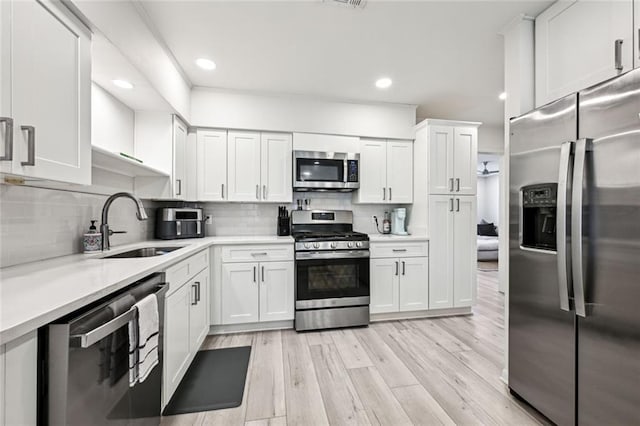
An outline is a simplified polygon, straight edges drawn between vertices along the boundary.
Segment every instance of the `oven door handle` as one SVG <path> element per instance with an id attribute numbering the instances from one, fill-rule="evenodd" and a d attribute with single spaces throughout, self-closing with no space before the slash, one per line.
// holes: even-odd
<path id="1" fill-rule="evenodd" d="M 304 260 L 327 259 L 361 258 L 369 258 L 370 254 L 369 250 L 342 250 L 338 251 L 321 251 L 301 252 L 297 252 L 295 258 L 297 260 Z"/>

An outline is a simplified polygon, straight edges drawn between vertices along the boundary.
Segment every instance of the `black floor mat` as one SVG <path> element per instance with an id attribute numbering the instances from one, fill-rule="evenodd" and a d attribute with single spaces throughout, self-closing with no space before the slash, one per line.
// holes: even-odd
<path id="1" fill-rule="evenodd" d="M 197 353 L 193 361 L 169 403 L 164 410 L 163 415 L 173 415 L 235 407 L 240 406 L 242 402 L 247 372 L 251 350 L 251 346 L 201 351 Z"/>

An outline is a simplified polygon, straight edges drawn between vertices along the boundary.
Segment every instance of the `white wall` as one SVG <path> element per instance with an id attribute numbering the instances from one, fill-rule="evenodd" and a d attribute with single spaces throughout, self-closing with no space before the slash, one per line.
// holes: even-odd
<path id="1" fill-rule="evenodd" d="M 130 155 L 134 155 L 134 112 L 129 108 L 103 89 L 98 85 L 92 82 L 91 101 L 91 144 L 115 152 L 122 152 Z"/>
<path id="2" fill-rule="evenodd" d="M 391 104 L 363 104 L 290 96 L 265 95 L 203 88 L 194 88 L 191 94 L 191 116 L 190 125 L 198 127 L 214 127 L 236 129 L 247 129 L 309 133 L 318 133 L 386 138 L 413 139 L 414 132 L 416 106 Z"/>
<path id="3" fill-rule="evenodd" d="M 504 126 L 497 126 L 481 125 L 478 130 L 478 151 L 484 153 L 504 153 Z"/>
<path id="4" fill-rule="evenodd" d="M 478 177 L 477 196 L 477 222 L 480 223 L 480 220 L 483 219 L 490 223 L 493 223 L 497 226 L 499 226 L 499 174 L 494 174 L 487 177 Z"/>

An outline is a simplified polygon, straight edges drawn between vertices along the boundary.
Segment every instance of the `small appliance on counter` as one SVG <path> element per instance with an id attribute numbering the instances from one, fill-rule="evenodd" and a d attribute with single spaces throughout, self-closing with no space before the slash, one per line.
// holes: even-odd
<path id="1" fill-rule="evenodd" d="M 203 213 L 201 208 L 161 208 L 157 210 L 155 232 L 156 238 L 168 240 L 173 239 L 198 238 L 204 237 L 204 222 Z"/>
<path id="2" fill-rule="evenodd" d="M 391 229 L 391 233 L 395 235 L 408 235 L 405 225 L 406 215 L 406 208 L 395 208 L 392 213 Z"/>
<path id="3" fill-rule="evenodd" d="M 290 218 L 288 210 L 283 206 L 279 206 L 278 210 L 277 231 L 277 236 L 290 236 Z"/>

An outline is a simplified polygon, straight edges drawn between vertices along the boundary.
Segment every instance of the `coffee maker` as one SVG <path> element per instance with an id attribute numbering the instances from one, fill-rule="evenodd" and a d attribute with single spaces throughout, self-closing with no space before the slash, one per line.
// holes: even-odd
<path id="1" fill-rule="evenodd" d="M 406 208 L 395 208 L 392 213 L 391 228 L 391 233 L 395 235 L 408 235 L 405 225 L 406 217 Z"/>

